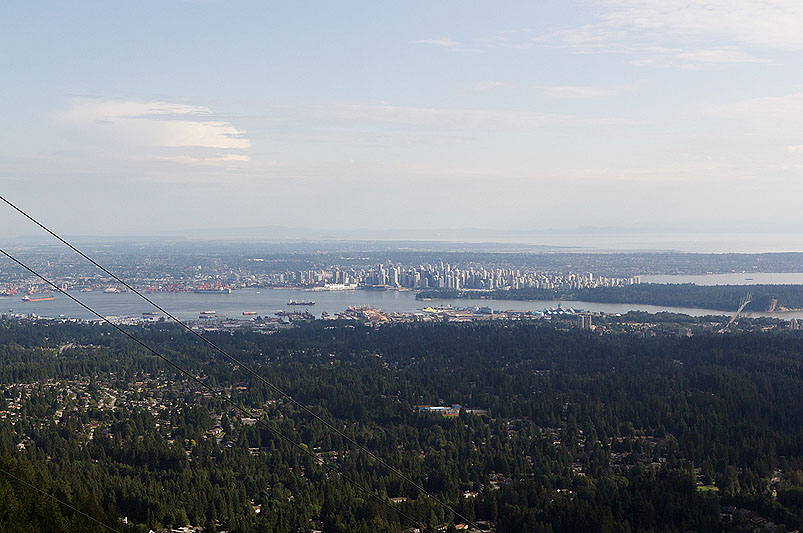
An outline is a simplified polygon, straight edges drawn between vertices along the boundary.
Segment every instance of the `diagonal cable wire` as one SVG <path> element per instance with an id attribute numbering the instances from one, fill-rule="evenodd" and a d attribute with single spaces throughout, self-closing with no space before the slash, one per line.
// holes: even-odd
<path id="1" fill-rule="evenodd" d="M 4 250 L 0 248 L 0 253 L 15 263 L 79 305 L 166 363 L 174 369 L 249 418 L 253 418 L 262 426 L 317 461 L 317 456 L 309 449 L 277 429 L 270 426 L 259 416 L 245 407 L 209 385 L 132 334 L 99 313 L 89 306 L 73 296 L 50 280 Z M 426 531 L 430 530 L 416 521 L 385 499 L 379 496 L 372 490 L 362 485 L 324 461 L 323 466 L 342 477 L 346 481 L 353 486 L 394 511 L 410 523 L 414 524 Z"/>
<path id="2" fill-rule="evenodd" d="M 187 324 L 107 269 L 4 197 L 0 194 L 0 199 L 16 211 L 126 288 L 140 297 L 223 356 L 232 363 L 237 365 L 261 383 L 266 386 L 321 423 L 353 446 L 357 448 L 423 494 L 474 528 L 479 529 L 478 525 L 461 514 L 454 508 L 417 483 L 403 472 L 390 464 L 332 424 L 324 419 L 308 407 L 243 363 L 213 342 L 194 330 Z"/>
<path id="3" fill-rule="evenodd" d="M 23 479 L 0 467 L 0 472 L 20 483 L 21 483 L 45 496 L 49 497 L 65 507 L 70 509 L 75 512 L 109 530 L 117 533 L 121 533 L 121 531 L 108 525 L 84 512 L 78 509 L 72 505 L 43 490 L 31 483 Z"/>

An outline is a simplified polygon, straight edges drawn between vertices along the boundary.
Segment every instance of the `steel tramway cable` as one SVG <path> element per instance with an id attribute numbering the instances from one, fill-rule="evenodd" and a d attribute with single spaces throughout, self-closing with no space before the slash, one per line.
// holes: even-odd
<path id="1" fill-rule="evenodd" d="M 423 487 L 397 468 L 391 465 L 366 447 L 347 435 L 331 423 L 325 420 L 311 409 L 243 363 L 213 342 L 196 331 L 183 321 L 178 318 L 90 257 L 0 194 L 0 199 L 16 211 L 126 288 L 141 298 L 226 358 L 232 363 L 237 365 L 261 383 L 289 401 L 294 405 L 364 453 L 436 503 L 476 529 L 480 529 L 478 525 L 461 514 L 454 508 Z"/>
<path id="2" fill-rule="evenodd" d="M 261 417 L 206 383 L 178 364 L 172 361 L 158 351 L 118 325 L 108 319 L 83 302 L 71 295 L 52 281 L 6 251 L 0 247 L 0 253 L 82 307 L 119 332 L 169 365 L 175 370 L 240 412 L 253 419 L 263 427 L 303 452 L 311 458 L 317 461 L 317 457 L 308 447 L 294 440 L 279 430 L 268 425 Z M 410 523 L 416 525 L 426 532 L 431 530 L 415 520 L 385 499 L 379 496 L 372 490 L 364 486 L 324 461 L 322 465 L 338 475 L 345 481 L 395 512 Z"/>
<path id="3" fill-rule="evenodd" d="M 45 491 L 31 483 L 23 479 L 0 467 L 0 472 L 12 479 L 25 485 L 32 489 L 64 506 L 107 529 L 116 533 L 122 533 L 120 530 L 112 527 L 84 512 L 72 505 L 64 501 L 56 496 Z"/>

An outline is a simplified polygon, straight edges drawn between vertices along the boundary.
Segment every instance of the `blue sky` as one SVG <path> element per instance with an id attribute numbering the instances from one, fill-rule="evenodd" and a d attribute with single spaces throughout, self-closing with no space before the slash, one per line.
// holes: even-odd
<path id="1" fill-rule="evenodd" d="M 195 229 L 281 225 L 344 230 L 411 228 L 571 229 L 588 226 L 673 232 L 741 230 L 796 231 L 803 223 L 800 205 L 803 179 L 803 3 L 790 0 L 621 0 L 540 2 L 207 2 L 15 2 L 4 5 L 0 25 L 3 127 L 0 131 L 0 178 L 3 194 L 62 231 L 75 234 L 183 233 Z M 0 217 L 5 235 L 34 233 L 8 213 Z"/>

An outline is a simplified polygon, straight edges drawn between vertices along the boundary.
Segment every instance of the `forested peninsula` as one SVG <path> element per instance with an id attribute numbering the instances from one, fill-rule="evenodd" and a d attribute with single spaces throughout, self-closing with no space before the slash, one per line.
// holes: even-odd
<path id="1" fill-rule="evenodd" d="M 484 291 L 468 290 L 435 289 L 422 291 L 417 294 L 417 299 L 458 298 L 527 301 L 572 300 L 602 303 L 623 303 L 707 309 L 734 312 L 748 293 L 752 295 L 751 301 L 746 307 L 745 311 L 782 311 L 803 308 L 803 285 L 726 285 L 704 286 L 692 284 L 659 284 L 647 283 L 619 287 L 603 287 L 563 290 L 534 288 Z"/>

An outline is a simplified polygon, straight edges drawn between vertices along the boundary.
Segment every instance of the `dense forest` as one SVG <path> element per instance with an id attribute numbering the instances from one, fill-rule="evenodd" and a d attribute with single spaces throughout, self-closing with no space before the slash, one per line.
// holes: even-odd
<path id="1" fill-rule="evenodd" d="M 212 334 L 211 339 L 450 505 L 460 516 L 441 506 L 178 328 L 164 324 L 131 331 L 220 392 L 259 414 L 266 425 L 257 424 L 176 373 L 151 354 L 106 326 L 5 321 L 0 325 L 0 467 L 122 532 L 194 525 L 209 531 L 401 531 L 414 528 L 454 530 L 465 518 L 482 528 L 504 532 L 545 531 L 750 531 L 758 518 L 798 530 L 803 522 L 803 337 L 794 332 L 652 337 L 561 330 L 551 325 L 505 323 L 396 325 L 377 328 L 320 321 L 269 335 L 245 332 Z M 0 472 L 0 531 L 103 531 L 102 527 Z M 416 406 L 449 406 L 462 405 L 456 417 L 420 410 Z M 312 454 L 302 453 L 270 430 L 280 430 Z M 346 477 L 370 488 L 377 500 L 348 484 Z"/>
<path id="2" fill-rule="evenodd" d="M 624 303 L 691 308 L 699 308 L 734 312 L 739 306 L 741 301 L 748 293 L 752 293 L 752 300 L 745 309 L 749 311 L 759 311 L 793 309 L 803 309 L 803 285 L 723 285 L 705 286 L 690 284 L 656 284 L 646 283 L 619 287 L 600 287 L 565 290 L 543 289 L 534 288 L 486 291 L 471 291 L 443 289 L 421 291 L 416 295 L 420 299 L 452 298 L 511 300 L 573 300 L 602 303 Z"/>

